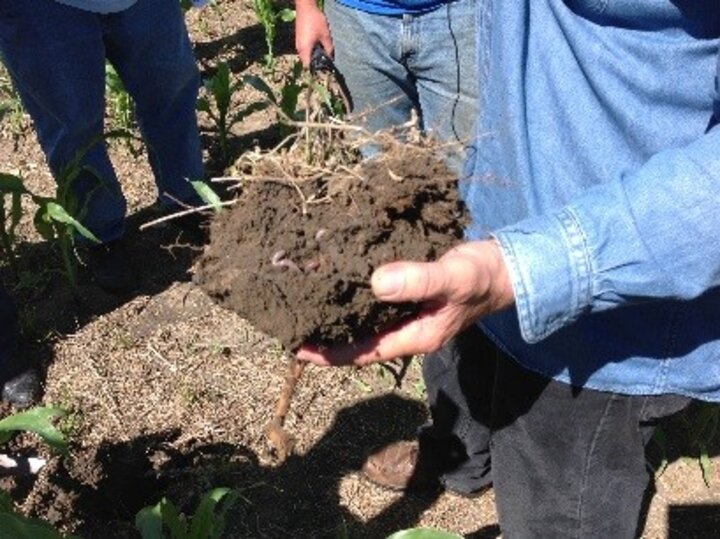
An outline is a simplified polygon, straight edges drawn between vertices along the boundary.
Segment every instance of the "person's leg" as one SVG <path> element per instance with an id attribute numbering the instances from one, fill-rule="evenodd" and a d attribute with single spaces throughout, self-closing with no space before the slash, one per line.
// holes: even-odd
<path id="1" fill-rule="evenodd" d="M 427 354 L 423 361 L 423 377 L 426 385 L 431 421 L 420 429 L 417 441 L 409 442 L 404 441 L 389 445 L 373 453 L 366 461 L 363 469 L 367 477 L 377 484 L 396 489 L 425 490 L 441 486 L 458 493 L 469 495 L 481 492 L 491 484 L 489 443 L 490 439 L 489 419 L 497 351 L 485 338 L 476 326 L 472 326 L 435 353 Z"/>
<path id="2" fill-rule="evenodd" d="M 420 445 L 427 444 L 429 456 L 442 461 L 437 465 L 441 483 L 450 490 L 465 494 L 478 492 L 489 486 L 492 480 L 490 472 L 490 407 L 497 354 L 497 350 L 482 334 L 474 324 L 437 352 L 426 355 L 423 361 L 423 373 L 431 416 L 431 423 L 420 431 Z"/>
<path id="3" fill-rule="evenodd" d="M 200 81 L 197 67 L 181 9 L 177 0 L 139 0 L 136 4 L 125 11 L 105 17 L 105 40 L 108 58 L 115 67 L 130 94 L 135 101 L 138 120 L 146 144 L 162 204 L 174 207 L 174 200 L 193 205 L 200 204 L 200 199 L 188 180 L 202 180 L 204 176 L 201 147 L 196 114 L 196 104 Z"/>
<path id="4" fill-rule="evenodd" d="M 102 42 L 100 19 L 97 15 L 60 4 L 52 0 L 8 0 L 0 3 L 0 51 L 24 105 L 34 121 L 39 140 L 55 178 L 62 183 L 68 164 L 81 152 L 86 152 L 80 163 L 86 169 L 73 181 L 72 188 L 84 213 L 81 219 L 84 225 L 103 241 L 109 241 L 122 236 L 125 203 L 102 139 L 104 111 L 104 50 Z"/>
<path id="5" fill-rule="evenodd" d="M 335 65 L 343 76 L 350 93 L 353 106 L 353 117 L 371 133 L 401 125 L 411 119 L 410 110 L 419 107 L 414 83 L 403 62 L 403 18 L 370 14 L 344 6 L 332 0 L 325 2 L 325 13 L 329 22 L 335 48 Z"/>
<path id="6" fill-rule="evenodd" d="M 631 538 L 635 536 L 643 495 L 651 478 L 645 459 L 645 447 L 656 419 L 676 412 L 688 405 L 689 398 L 674 396 L 628 396 L 577 388 L 553 381 L 524 369 L 511 359 L 501 356 L 498 360 L 493 399 L 493 430 L 490 443 L 493 481 L 502 532 L 505 536 L 514 538 L 555 537 L 591 538 L 596 537 Z"/>
<path id="7" fill-rule="evenodd" d="M 462 148 L 470 144 L 474 136 L 474 127 L 478 112 L 478 94 L 479 90 L 476 33 L 476 0 L 454 0 L 431 12 L 414 17 L 413 30 L 416 34 L 417 52 L 408 58 L 408 66 L 415 77 L 424 123 L 425 130 L 442 142 L 453 142 L 458 143 L 451 154 L 451 164 L 459 171 L 462 164 Z"/>

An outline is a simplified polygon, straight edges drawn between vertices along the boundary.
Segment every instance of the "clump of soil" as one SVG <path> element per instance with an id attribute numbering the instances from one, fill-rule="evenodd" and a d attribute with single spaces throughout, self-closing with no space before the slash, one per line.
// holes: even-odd
<path id="1" fill-rule="evenodd" d="M 196 269 L 195 281 L 223 307 L 235 311 L 261 331 L 278 339 L 290 351 L 305 343 L 325 344 L 351 341 L 357 337 L 372 334 L 416 312 L 416 305 L 394 305 L 378 302 L 370 290 L 370 278 L 373 270 L 383 264 L 400 259 L 429 261 L 436 258 L 460 240 L 466 219 L 464 208 L 459 198 L 455 176 L 435 153 L 426 148 L 403 145 L 381 157 L 365 161 L 351 175 L 300 182 L 278 180 L 245 182 L 236 204 L 212 223 L 210 242 Z"/>

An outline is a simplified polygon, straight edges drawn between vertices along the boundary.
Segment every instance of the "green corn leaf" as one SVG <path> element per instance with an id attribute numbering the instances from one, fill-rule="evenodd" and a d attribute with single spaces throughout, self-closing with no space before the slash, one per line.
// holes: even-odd
<path id="1" fill-rule="evenodd" d="M 65 210 L 61 205 L 54 202 L 48 202 L 46 206 L 46 214 L 51 220 L 68 225 L 74 229 L 85 238 L 100 244 L 102 242 L 91 232 Z"/>
<path id="2" fill-rule="evenodd" d="M 225 495 L 219 503 L 219 508 L 216 512 L 215 517 L 215 524 L 213 530 L 212 539 L 220 539 L 224 532 L 226 524 L 226 516 L 228 511 L 236 502 L 239 497 L 239 492 L 232 490 Z"/>
<path id="3" fill-rule="evenodd" d="M 0 537 L 12 539 L 80 539 L 76 536 L 70 535 L 64 535 L 57 531 L 48 523 L 35 519 L 12 513 L 0 513 Z"/>
<path id="4" fill-rule="evenodd" d="M 217 65 L 217 70 L 215 74 L 208 82 L 208 86 L 214 97 L 219 111 L 223 112 L 228 110 L 230 105 L 232 89 L 230 82 L 230 70 L 228 66 L 224 61 Z"/>
<path id="5" fill-rule="evenodd" d="M 278 105 L 277 99 L 273 91 L 270 87 L 264 80 L 257 76 L 253 75 L 247 75 L 242 78 L 242 80 L 244 83 L 249 85 L 264 94 L 272 104 Z"/>
<path id="6" fill-rule="evenodd" d="M 135 520 L 135 525 L 141 535 L 142 539 L 164 539 L 162 533 L 162 527 L 163 523 L 161 511 L 161 505 L 165 499 L 163 497 L 163 500 L 154 506 L 149 506 L 142 509 L 137 513 Z"/>
<path id="7" fill-rule="evenodd" d="M 400 531 L 391 535 L 386 539 L 462 539 L 462 536 L 445 531 L 427 528 L 414 528 Z"/>
<path id="8" fill-rule="evenodd" d="M 206 205 L 211 205 L 216 212 L 219 212 L 222 208 L 222 201 L 215 191 L 204 181 L 190 181 L 193 188 Z"/>
<path id="9" fill-rule="evenodd" d="M 67 453 L 67 442 L 63 434 L 52 424 L 52 420 L 66 416 L 66 411 L 58 408 L 50 407 L 39 407 L 26 411 L 17 413 L 5 418 L 0 421 L 0 444 L 6 443 L 15 431 L 27 431 L 35 433 L 39 436 L 53 449 L 61 453 Z"/>
<path id="10" fill-rule="evenodd" d="M 211 536 L 213 530 L 214 510 L 219 501 L 229 493 L 231 489 L 225 488 L 216 488 L 204 495 L 192 520 L 190 531 L 190 539 L 204 539 Z"/>
<path id="11" fill-rule="evenodd" d="M 229 126 L 232 126 L 236 123 L 242 121 L 253 113 L 267 109 L 269 103 L 265 102 L 255 102 L 250 104 L 233 115 L 229 123 Z"/>
<path id="12" fill-rule="evenodd" d="M 203 97 L 199 97 L 196 103 L 196 109 L 199 111 L 204 112 L 208 114 L 213 118 L 215 118 L 213 111 L 212 111 L 210 103 L 208 99 Z"/>
<path id="13" fill-rule="evenodd" d="M 9 493 L 3 490 L 0 490 L 0 513 L 5 513 L 13 511 L 13 503 Z"/>
<path id="14" fill-rule="evenodd" d="M 700 455 L 699 460 L 703 479 L 707 487 L 710 487 L 711 482 L 712 470 L 712 463 L 709 457 L 708 451 L 706 446 L 703 443 L 700 448 Z"/>
<path id="15" fill-rule="evenodd" d="M 313 90 L 320 95 L 325 105 L 331 110 L 333 110 L 332 98 L 330 93 L 326 87 L 316 82 L 313 82 L 312 85 Z"/>
<path id="16" fill-rule="evenodd" d="M 180 512 L 176 506 L 169 500 L 163 498 L 160 503 L 160 509 L 162 517 L 162 522 L 169 531 L 171 539 L 188 539 L 188 534 L 187 525 L 185 517 Z"/>

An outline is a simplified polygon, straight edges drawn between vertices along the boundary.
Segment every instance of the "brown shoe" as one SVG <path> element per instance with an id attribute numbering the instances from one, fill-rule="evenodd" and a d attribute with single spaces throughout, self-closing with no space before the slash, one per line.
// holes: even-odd
<path id="1" fill-rule="evenodd" d="M 422 458 L 419 443 L 415 441 L 402 441 L 391 444 L 370 455 L 363 465 L 362 471 L 369 480 L 381 486 L 395 490 L 425 490 L 438 489 L 440 485 L 439 475 L 436 468 L 434 469 L 431 463 Z"/>

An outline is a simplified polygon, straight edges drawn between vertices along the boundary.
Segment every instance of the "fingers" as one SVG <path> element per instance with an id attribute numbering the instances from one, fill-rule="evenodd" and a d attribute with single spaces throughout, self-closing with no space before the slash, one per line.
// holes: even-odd
<path id="1" fill-rule="evenodd" d="M 372 290 L 379 300 L 390 302 L 423 302 L 444 296 L 448 289 L 448 275 L 446 269 L 438 262 L 423 263 L 411 262 L 395 262 L 380 267 L 373 274 L 371 280 Z"/>
<path id="2" fill-rule="evenodd" d="M 302 346 L 296 353 L 298 359 L 310 362 L 320 366 L 346 366 L 351 365 L 362 366 L 378 362 L 388 361 L 401 357 L 431 352 L 440 348 L 457 330 L 453 325 L 437 324 L 433 313 L 421 314 L 418 318 L 402 323 L 391 330 L 350 344 L 336 345 L 330 348 L 308 345 Z"/>

